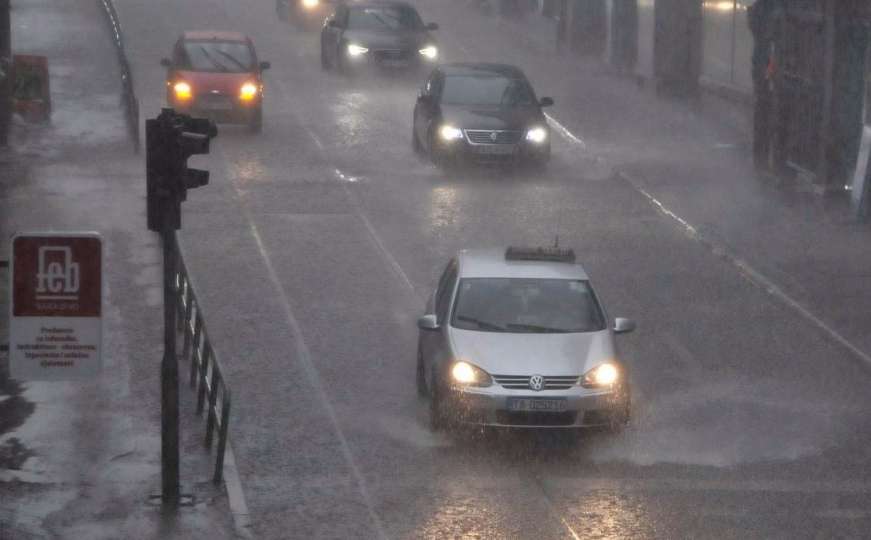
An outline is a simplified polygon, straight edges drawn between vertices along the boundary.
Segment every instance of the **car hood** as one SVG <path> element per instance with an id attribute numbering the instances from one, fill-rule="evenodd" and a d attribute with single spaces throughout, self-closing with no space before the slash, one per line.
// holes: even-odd
<path id="1" fill-rule="evenodd" d="M 477 107 L 446 105 L 441 105 L 441 114 L 444 122 L 451 124 L 463 129 L 522 130 L 534 124 L 546 125 L 545 119 L 539 109 L 533 106 L 517 107 Z"/>
<path id="2" fill-rule="evenodd" d="M 414 31 L 382 32 L 358 30 L 347 30 L 344 35 L 345 40 L 372 49 L 401 49 L 414 48 L 429 44 L 435 43 L 435 41 L 429 33 L 425 31 Z"/>
<path id="3" fill-rule="evenodd" d="M 601 363 L 615 358 L 612 334 L 607 330 L 588 333 L 542 334 L 526 334 L 474 331 L 451 328 L 450 336 L 455 356 L 474 364 L 491 374 L 500 375 L 530 376 L 537 374 L 547 376 L 579 376 Z"/>
<path id="4" fill-rule="evenodd" d="M 187 71 L 178 71 L 176 74 L 176 80 L 182 80 L 188 82 L 191 86 L 195 94 L 202 94 L 216 91 L 224 94 L 237 95 L 241 87 L 245 82 L 257 80 L 257 75 L 253 73 L 222 73 Z"/>

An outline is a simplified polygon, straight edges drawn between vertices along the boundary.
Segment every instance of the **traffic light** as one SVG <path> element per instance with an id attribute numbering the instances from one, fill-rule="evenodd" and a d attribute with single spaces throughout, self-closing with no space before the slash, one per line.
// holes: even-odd
<path id="1" fill-rule="evenodd" d="M 210 140 L 217 135 L 217 129 L 212 121 L 175 113 L 172 109 L 163 109 L 158 118 L 146 120 L 147 222 L 149 230 L 160 232 L 181 229 L 181 202 L 186 200 L 187 189 L 203 186 L 208 183 L 209 171 L 188 168 L 187 161 L 193 155 L 209 153 Z"/>

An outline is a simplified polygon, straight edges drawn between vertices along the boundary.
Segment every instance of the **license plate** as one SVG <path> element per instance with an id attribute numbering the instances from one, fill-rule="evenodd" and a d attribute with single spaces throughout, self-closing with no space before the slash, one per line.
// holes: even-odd
<path id="1" fill-rule="evenodd" d="M 407 60 L 382 60 L 381 63 L 383 66 L 393 68 L 403 68 L 408 67 L 409 63 Z"/>
<path id="2" fill-rule="evenodd" d="M 492 145 L 482 145 L 473 147 L 477 153 L 487 155 L 509 155 L 515 153 L 515 146 L 510 144 L 494 144 Z"/>
<path id="3" fill-rule="evenodd" d="M 209 111 L 228 111 L 233 109 L 233 105 L 228 98 L 205 98 L 200 101 L 198 108 Z"/>
<path id="4" fill-rule="evenodd" d="M 554 399 L 528 398 L 510 398 L 507 403 L 509 410 L 514 411 L 543 412 L 562 412 L 566 410 L 567 404 L 566 400 Z"/>

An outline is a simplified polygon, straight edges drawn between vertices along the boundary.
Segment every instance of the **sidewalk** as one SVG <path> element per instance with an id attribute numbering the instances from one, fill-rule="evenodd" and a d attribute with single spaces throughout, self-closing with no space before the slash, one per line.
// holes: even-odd
<path id="1" fill-rule="evenodd" d="M 613 74 L 601 61 L 543 51 L 540 45 L 553 37 L 546 23 L 518 23 L 476 10 L 465 0 L 425 6 L 432 20 L 452 21 L 442 29 L 463 37 L 467 49 L 474 51 L 474 60 L 507 60 L 523 67 L 541 94 L 555 97 L 557 106 L 547 112 L 583 141 L 588 155 L 607 162 L 644 197 L 654 200 L 696 229 L 707 247 L 736 266 L 743 275 L 760 286 L 760 294 L 773 294 L 777 300 L 819 328 L 827 325 L 835 333 L 824 330 L 834 340 L 836 332 L 863 352 L 866 364 L 871 353 L 871 333 L 866 332 L 871 316 L 871 226 L 857 224 L 851 219 L 847 195 L 821 198 L 799 182 L 783 182 L 758 177 L 752 166 L 749 113 L 744 108 L 707 95 L 694 104 L 663 99 L 638 86 L 634 80 Z"/>
<path id="2" fill-rule="evenodd" d="M 210 483 L 215 455 L 203 449 L 205 422 L 193 414 L 192 391 L 181 385 L 182 490 L 194 496 L 195 504 L 168 515 L 149 499 L 160 492 L 160 425 L 159 368 L 162 351 L 161 257 L 158 239 L 145 228 L 144 159 L 132 152 L 120 106 L 118 64 L 106 23 L 97 2 L 74 0 L 13 0 L 12 43 L 14 52 L 46 55 L 49 60 L 53 105 L 52 124 L 39 127 L 16 121 L 10 134 L 10 148 L 0 151 L 0 258 L 8 259 L 10 235 L 17 230 L 97 230 L 103 235 L 106 256 L 103 371 L 97 379 L 83 382 L 17 383 L 8 379 L 8 355 L 0 352 L 0 539 L 60 538 L 81 539 L 233 539 L 233 524 L 224 491 Z M 0 309 L 8 310 L 8 273 L 0 269 Z M 0 318 L 0 343 L 8 342 L 6 315 Z"/>

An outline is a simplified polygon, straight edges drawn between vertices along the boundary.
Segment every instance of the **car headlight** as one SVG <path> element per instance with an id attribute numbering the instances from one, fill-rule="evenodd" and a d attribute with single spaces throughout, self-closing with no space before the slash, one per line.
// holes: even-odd
<path id="1" fill-rule="evenodd" d="M 191 85 L 183 81 L 179 81 L 174 84 L 173 88 L 176 99 L 185 100 L 192 98 L 192 90 Z"/>
<path id="2" fill-rule="evenodd" d="M 247 82 L 241 86 L 240 91 L 240 97 L 242 100 L 249 101 L 253 99 L 258 95 L 259 91 L 258 87 L 255 83 Z"/>
<path id="3" fill-rule="evenodd" d="M 319 4 L 319 0 L 302 0 L 302 5 L 304 8 L 311 9 L 317 7 Z"/>
<path id="4" fill-rule="evenodd" d="M 451 377 L 453 382 L 458 384 L 467 386 L 486 387 L 490 386 L 492 382 L 491 376 L 483 370 L 465 361 L 459 361 L 454 363 L 451 369 Z"/>
<path id="5" fill-rule="evenodd" d="M 528 129 L 526 136 L 526 140 L 534 143 L 539 144 L 544 143 L 547 139 L 548 135 L 547 130 L 543 127 L 538 126 Z"/>
<path id="6" fill-rule="evenodd" d="M 446 141 L 453 141 L 458 140 L 463 138 L 462 130 L 450 125 L 444 125 L 440 128 L 439 133 L 442 139 Z"/>
<path id="7" fill-rule="evenodd" d="M 349 44 L 347 47 L 347 51 L 350 56 L 354 57 L 358 57 L 368 52 L 369 50 L 368 48 L 361 46 L 357 44 Z"/>
<path id="8" fill-rule="evenodd" d="M 438 48 L 433 45 L 429 45 L 419 50 L 419 53 L 425 57 L 430 60 L 435 60 L 438 56 Z"/>
<path id="9" fill-rule="evenodd" d="M 585 388 L 606 388 L 614 385 L 620 380 L 620 371 L 616 365 L 612 363 L 604 363 L 590 370 L 581 378 L 580 385 Z"/>

